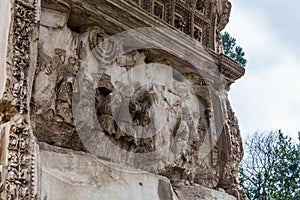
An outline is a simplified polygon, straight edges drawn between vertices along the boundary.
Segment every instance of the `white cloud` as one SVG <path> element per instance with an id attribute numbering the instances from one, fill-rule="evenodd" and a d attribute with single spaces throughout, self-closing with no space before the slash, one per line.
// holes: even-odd
<path id="1" fill-rule="evenodd" d="M 289 41 L 291 36 L 287 33 L 286 37 L 280 38 L 276 31 L 283 31 L 269 21 L 270 13 L 261 11 L 264 9 L 257 10 L 253 7 L 242 6 L 240 4 L 233 2 L 234 5 L 230 21 L 226 29 L 231 35 L 237 39 L 237 44 L 243 47 L 249 62 L 246 68 L 246 75 L 232 86 L 230 93 L 230 98 L 239 120 L 241 128 L 243 134 L 252 133 L 258 130 L 276 130 L 280 129 L 294 138 L 298 137 L 296 132 L 300 131 L 300 106 L 299 102 L 300 96 L 300 68 L 296 52 L 298 47 L 289 45 L 289 42 L 285 42 L 284 38 Z"/>

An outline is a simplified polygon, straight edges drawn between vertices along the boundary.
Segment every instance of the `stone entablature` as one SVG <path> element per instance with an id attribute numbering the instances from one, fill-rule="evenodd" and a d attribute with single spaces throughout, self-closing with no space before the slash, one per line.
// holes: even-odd
<path id="1" fill-rule="evenodd" d="M 80 27 L 86 26 L 99 23 L 102 24 L 102 28 L 106 30 L 111 34 L 115 34 L 125 30 L 144 27 L 154 27 L 173 28 L 182 32 L 193 38 L 205 47 L 206 47 L 215 59 L 216 56 L 216 63 L 219 67 L 220 59 L 224 63 L 220 69 L 221 73 L 224 73 L 229 85 L 244 75 L 245 71 L 241 66 L 230 58 L 223 54 L 222 45 L 220 37 L 220 33 L 229 21 L 231 7 L 231 3 L 227 0 L 198 0 L 200 1 L 190 0 L 183 1 L 181 0 L 126 0 L 109 0 L 101 2 L 101 6 L 91 7 L 93 6 L 88 6 L 82 7 L 85 1 L 79 0 L 77 4 L 69 0 L 64 0 L 66 6 L 61 8 L 61 12 L 70 13 L 68 24 L 68 26 L 78 32 L 80 32 Z M 181 29 L 175 26 L 174 21 L 177 15 L 175 11 L 177 7 L 184 11 L 183 14 L 185 21 L 181 23 L 190 24 L 188 28 Z M 168 16 L 161 19 L 153 13 L 153 7 L 156 1 L 158 5 L 163 5 L 164 10 L 163 13 Z M 58 4 L 56 3 L 58 2 L 50 0 L 43 4 L 45 8 L 50 8 Z M 202 13 L 196 10 L 197 4 L 199 9 L 204 7 L 205 14 Z M 97 5 L 97 2 L 92 0 L 92 5 Z M 197 30 L 202 31 L 198 38 Z M 80 20 L 74 20 L 79 18 L 77 17 L 83 18 Z M 232 76 L 231 72 L 236 75 Z M 111 10 L 115 10 L 115 12 L 111 12 Z M 232 71 L 233 68 L 237 70 Z"/>
<path id="2" fill-rule="evenodd" d="M 216 52 L 209 49 L 207 50 L 211 56 L 214 60 L 214 61 L 219 68 L 220 73 L 223 74 L 226 80 L 226 87 L 229 88 L 232 83 L 233 83 L 240 78 L 245 74 L 245 68 L 241 67 L 240 64 L 231 58 L 221 53 L 219 54 Z"/>
<path id="3" fill-rule="evenodd" d="M 197 40 L 204 46 L 212 49 L 217 51 L 217 47 L 219 38 L 218 36 L 227 24 L 229 20 L 230 13 L 231 7 L 231 3 L 226 0 L 221 1 L 213 0 L 126 0 L 132 3 L 152 14 L 156 18 L 172 26 Z"/>

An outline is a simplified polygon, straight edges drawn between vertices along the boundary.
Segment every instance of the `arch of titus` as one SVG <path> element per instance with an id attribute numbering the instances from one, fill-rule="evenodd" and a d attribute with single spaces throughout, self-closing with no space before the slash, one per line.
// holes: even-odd
<path id="1" fill-rule="evenodd" d="M 232 4 L 227 0 L 0 0 L 0 48 L 0 199 L 7 200 L 80 200 L 84 199 L 99 200 L 145 200 L 248 199 L 237 181 L 238 166 L 243 156 L 243 149 L 238 122 L 229 102 L 227 92 L 231 84 L 244 75 L 245 71 L 238 63 L 223 54 L 220 33 L 228 23 Z"/>

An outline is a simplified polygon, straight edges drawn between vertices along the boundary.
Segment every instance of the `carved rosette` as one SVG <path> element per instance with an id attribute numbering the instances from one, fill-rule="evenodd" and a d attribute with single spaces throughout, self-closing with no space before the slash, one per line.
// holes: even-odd
<path id="1" fill-rule="evenodd" d="M 9 132 L 8 153 L 8 160 L 5 172 L 4 174 L 3 172 L 4 180 L 1 186 L 1 194 L 0 198 L 5 200 L 10 199 L 16 200 L 20 199 L 24 200 L 35 199 L 34 184 L 34 177 L 35 161 L 33 135 L 28 121 L 26 120 L 28 112 L 28 101 L 29 97 L 27 97 L 28 89 L 28 76 L 31 58 L 30 49 L 31 37 L 34 27 L 37 22 L 38 4 L 38 0 L 33 1 L 29 0 L 16 0 L 12 2 L 12 7 L 13 13 L 11 30 L 12 46 L 12 62 L 7 71 L 10 71 L 12 94 L 12 105 L 19 111 L 11 119 Z"/>

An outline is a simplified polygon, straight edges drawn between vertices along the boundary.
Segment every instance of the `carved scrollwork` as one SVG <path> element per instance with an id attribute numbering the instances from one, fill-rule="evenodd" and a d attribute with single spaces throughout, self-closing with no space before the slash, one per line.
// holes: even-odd
<path id="1" fill-rule="evenodd" d="M 10 128 L 9 134 L 8 155 L 8 159 L 7 174 L 5 184 L 5 189 L 6 199 L 33 199 L 33 193 L 34 179 L 33 181 L 34 173 L 34 155 L 30 152 L 32 152 L 31 145 L 32 136 L 28 127 L 28 124 L 21 116 L 20 119 L 13 123 Z"/>
<path id="2" fill-rule="evenodd" d="M 25 116 L 28 112 L 27 91 L 28 84 L 27 82 L 29 69 L 31 60 L 30 49 L 31 35 L 37 20 L 37 0 L 33 2 L 22 0 L 15 0 L 12 5 L 13 7 L 13 15 L 12 44 L 13 48 L 12 53 L 12 58 L 11 73 L 12 71 L 11 92 L 13 97 L 12 104 L 20 114 L 15 113 L 14 121 L 11 124 L 9 132 L 8 151 L 7 160 L 8 160 L 5 174 L 0 179 L 4 181 L 1 184 L 1 199 L 15 200 L 22 199 L 34 199 L 34 157 L 32 149 L 32 135 L 30 132 L 29 125 L 25 120 Z"/>
<path id="3" fill-rule="evenodd" d="M 13 44 L 14 48 L 13 53 L 13 64 L 12 66 L 14 79 L 12 84 L 14 101 L 13 100 L 13 105 L 17 108 L 20 113 L 23 113 L 27 111 L 27 99 L 26 101 L 27 93 L 27 73 L 30 63 L 30 34 L 33 30 L 35 19 L 35 15 L 36 11 L 33 5 L 25 1 L 17 0 L 15 3 L 14 29 L 13 32 Z"/>

